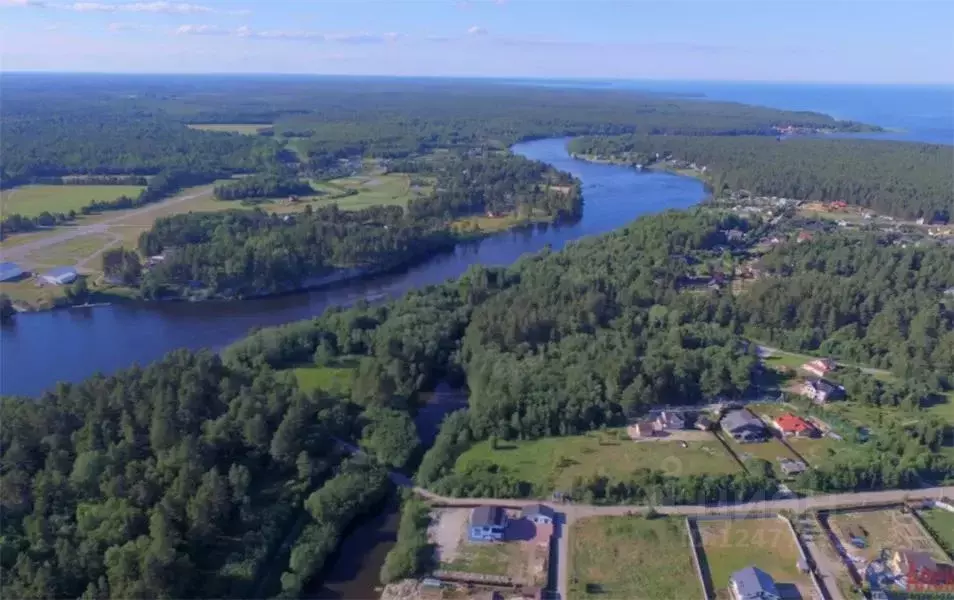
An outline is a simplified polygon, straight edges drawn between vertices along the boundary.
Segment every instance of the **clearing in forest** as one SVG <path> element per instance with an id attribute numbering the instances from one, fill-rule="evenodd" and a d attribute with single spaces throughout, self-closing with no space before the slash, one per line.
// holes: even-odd
<path id="1" fill-rule="evenodd" d="M 0 192 L 0 214 L 7 216 L 15 213 L 25 217 L 34 217 L 44 212 L 68 214 L 72 209 L 77 212 L 94 201 L 99 202 L 115 200 L 121 196 L 136 198 L 144 188 L 143 186 L 121 185 L 27 185 Z"/>
<path id="2" fill-rule="evenodd" d="M 568 561 L 570 572 L 569 598 L 573 600 L 608 598 L 643 598 L 680 600 L 700 596 L 700 585 L 695 575 L 684 519 L 666 517 L 650 519 L 640 516 L 587 517 L 575 522 L 569 532 L 570 555 Z"/>
<path id="3" fill-rule="evenodd" d="M 244 135 L 256 135 L 263 131 L 266 131 L 272 128 L 272 125 L 266 124 L 190 124 L 188 127 L 195 130 L 228 133 L 236 133 Z"/>

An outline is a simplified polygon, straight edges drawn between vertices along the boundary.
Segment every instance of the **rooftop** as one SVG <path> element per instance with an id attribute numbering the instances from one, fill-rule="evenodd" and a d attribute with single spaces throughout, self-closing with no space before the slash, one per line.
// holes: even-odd
<path id="1" fill-rule="evenodd" d="M 790 413 L 784 413 L 774 420 L 776 424 L 782 431 L 797 433 L 813 430 L 814 428 L 809 422 L 802 418 Z"/>
<path id="2" fill-rule="evenodd" d="M 60 276 L 75 274 L 76 270 L 72 267 L 62 266 L 64 267 L 56 267 L 51 269 L 44 273 L 44 276 L 55 277 L 62 277 Z"/>
<path id="3" fill-rule="evenodd" d="M 505 512 L 503 508 L 494 506 L 479 506 L 474 508 L 471 514 L 470 524 L 474 527 L 481 527 L 502 526 L 505 522 Z"/>
<path id="4" fill-rule="evenodd" d="M 754 566 L 750 566 L 736 572 L 731 576 L 731 580 L 735 585 L 738 591 L 739 597 L 745 600 L 755 600 L 767 597 L 778 597 L 779 595 L 774 580 L 769 574 Z"/>

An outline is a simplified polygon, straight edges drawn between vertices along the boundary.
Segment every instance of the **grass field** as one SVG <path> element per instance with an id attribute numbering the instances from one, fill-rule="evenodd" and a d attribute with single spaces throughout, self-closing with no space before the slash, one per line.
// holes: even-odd
<path id="1" fill-rule="evenodd" d="M 574 523 L 569 533 L 571 581 L 568 595 L 569 599 L 605 599 L 642 598 L 681 600 L 700 596 L 700 586 L 695 576 L 684 520 L 675 518 L 648 519 L 634 516 L 619 516 L 583 519 Z"/>
<path id="2" fill-rule="evenodd" d="M 80 259 L 90 256 L 110 243 L 114 237 L 104 234 L 93 234 L 78 237 L 53 245 L 28 255 L 28 262 L 40 271 L 45 267 L 66 266 L 73 266 Z M 98 269 L 101 265 L 97 264 L 93 266 Z"/>
<path id="3" fill-rule="evenodd" d="M 828 518 L 829 525 L 842 542 L 842 546 L 853 556 L 861 557 L 869 561 L 878 557 L 883 549 L 892 550 L 904 549 L 921 550 L 929 553 L 939 560 L 947 560 L 945 553 L 924 529 L 913 515 L 903 513 L 897 509 L 862 511 L 830 514 Z M 849 528 L 865 534 L 868 546 L 862 550 L 850 544 Z"/>
<path id="4" fill-rule="evenodd" d="M 67 213 L 71 210 L 79 211 L 82 207 L 87 205 L 92 201 L 111 201 L 123 195 L 137 197 L 143 186 L 104 185 L 28 185 L 0 192 L 0 214 L 6 215 L 15 213 L 28 217 L 36 216 L 45 211 Z"/>
<path id="5" fill-rule="evenodd" d="M 261 131 L 270 129 L 273 126 L 265 124 L 190 124 L 188 127 L 195 130 L 216 132 L 233 133 L 238 133 L 244 135 L 256 135 Z"/>
<path id="6" fill-rule="evenodd" d="M 357 367 L 356 359 L 345 358 L 338 361 L 332 366 L 317 366 L 313 365 L 294 368 L 293 371 L 300 386 L 304 391 L 320 390 L 335 394 L 346 395 L 350 393 L 352 383 Z"/>
<path id="7" fill-rule="evenodd" d="M 603 475 L 615 478 L 625 478 L 638 469 L 660 469 L 674 475 L 733 473 L 739 471 L 739 466 L 715 438 L 706 443 L 688 441 L 688 448 L 683 448 L 676 441 L 654 441 L 636 442 L 629 440 L 620 429 L 603 434 L 598 432 L 577 436 L 545 438 L 531 441 L 499 442 L 496 451 L 488 440 L 477 444 L 459 457 L 455 467 L 461 471 L 478 464 L 494 464 L 521 479 L 532 483 L 538 493 L 569 488 L 576 476 Z"/>
<path id="8" fill-rule="evenodd" d="M 343 210 L 358 210 L 372 206 L 383 205 L 393 205 L 405 207 L 412 198 L 429 193 L 429 188 L 412 189 L 409 175 L 398 173 L 376 175 L 366 175 L 336 179 L 327 182 L 311 181 L 312 187 L 321 192 L 321 196 L 306 198 L 317 205 L 336 203 Z M 350 189 L 359 193 L 342 197 L 335 197 Z"/>
<path id="9" fill-rule="evenodd" d="M 729 599 L 727 586 L 732 573 L 749 566 L 755 566 L 769 573 L 782 588 L 796 585 L 804 598 L 810 598 L 811 582 L 809 576 L 800 572 L 797 567 L 799 556 L 797 545 L 787 523 L 781 519 L 760 519 L 728 520 L 698 522 L 703 547 L 702 558 L 704 572 L 708 572 L 711 584 L 719 599 Z"/>
<path id="10" fill-rule="evenodd" d="M 439 567 L 444 570 L 506 576 L 511 574 L 513 565 L 524 562 L 523 549 L 521 544 L 513 542 L 507 543 L 486 543 L 463 541 L 458 548 L 458 553 L 453 561 L 446 563 L 442 562 Z"/>
<path id="11" fill-rule="evenodd" d="M 937 508 L 919 512 L 921 517 L 927 525 L 933 535 L 949 554 L 951 559 L 954 559 L 954 513 Z"/>

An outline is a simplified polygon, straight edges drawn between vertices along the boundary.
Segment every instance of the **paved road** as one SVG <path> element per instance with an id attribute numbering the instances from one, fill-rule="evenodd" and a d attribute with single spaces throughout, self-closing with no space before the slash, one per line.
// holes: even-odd
<path id="1" fill-rule="evenodd" d="M 199 198 L 213 194 L 213 186 L 207 186 L 197 190 L 139 208 L 127 211 L 121 211 L 114 217 L 88 225 L 64 226 L 57 229 L 55 234 L 45 236 L 35 240 L 4 249 L 0 253 L 4 261 L 23 262 L 31 254 L 48 247 L 65 242 L 78 237 L 83 236 L 108 233 L 109 226 L 120 225 L 125 220 Z"/>

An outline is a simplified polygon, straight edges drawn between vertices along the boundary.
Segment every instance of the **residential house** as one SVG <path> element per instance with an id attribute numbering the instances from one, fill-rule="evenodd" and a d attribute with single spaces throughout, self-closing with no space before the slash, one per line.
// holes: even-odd
<path id="1" fill-rule="evenodd" d="M 714 423 L 708 417 L 702 416 L 698 416 L 695 421 L 695 428 L 704 431 L 711 431 L 714 427 Z"/>
<path id="2" fill-rule="evenodd" d="M 552 525 L 555 518 L 555 512 L 548 506 L 541 504 L 533 504 L 523 508 L 522 513 L 522 517 L 538 525 Z"/>
<path id="3" fill-rule="evenodd" d="M 954 565 L 937 562 L 929 553 L 921 551 L 905 550 L 895 551 L 889 564 L 897 575 L 907 577 L 907 589 L 916 589 L 922 586 L 933 587 L 949 586 L 954 585 Z"/>
<path id="4" fill-rule="evenodd" d="M 730 435 L 737 441 L 745 443 L 766 441 L 768 435 L 764 422 L 747 409 L 741 409 L 737 410 L 729 410 L 722 418 L 720 425 L 722 430 Z"/>
<path id="5" fill-rule="evenodd" d="M 801 394 L 810 398 L 816 403 L 823 404 L 836 400 L 844 396 L 844 389 L 840 386 L 824 379 L 818 379 L 816 380 L 809 380 L 803 383 L 800 389 Z"/>
<path id="6" fill-rule="evenodd" d="M 77 279 L 77 273 L 75 269 L 71 267 L 57 267 L 41 275 L 40 279 L 45 282 L 55 285 L 65 285 L 71 283 Z"/>
<path id="7" fill-rule="evenodd" d="M 640 420 L 628 427 L 628 433 L 632 439 L 653 437 L 656 433 L 655 422 L 651 420 Z"/>
<path id="8" fill-rule="evenodd" d="M 785 475 L 789 477 L 800 474 L 807 470 L 807 466 L 803 461 L 787 458 L 783 458 L 779 460 L 780 468 Z"/>
<path id="9" fill-rule="evenodd" d="M 754 566 L 750 566 L 732 574 L 729 581 L 730 594 L 733 600 L 782 600 L 773 578 L 769 574 Z"/>
<path id="10" fill-rule="evenodd" d="M 660 431 L 669 431 L 686 429 L 686 420 L 683 415 L 677 412 L 663 411 L 656 419 L 656 428 Z"/>
<path id="11" fill-rule="evenodd" d="M 819 434 L 817 430 L 809 421 L 790 413 L 785 413 L 774 419 L 773 424 L 777 430 L 785 436 L 796 437 L 815 437 Z"/>
<path id="12" fill-rule="evenodd" d="M 502 507 L 494 506 L 478 506 L 472 510 L 470 518 L 469 529 L 469 539 L 472 541 L 499 541 L 503 540 L 506 527 L 508 521 L 506 512 Z"/>
<path id="13" fill-rule="evenodd" d="M 802 365 L 801 369 L 806 372 L 819 377 L 823 377 L 837 368 L 837 364 L 833 359 L 827 358 L 823 358 L 821 359 L 816 359 Z"/>

